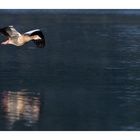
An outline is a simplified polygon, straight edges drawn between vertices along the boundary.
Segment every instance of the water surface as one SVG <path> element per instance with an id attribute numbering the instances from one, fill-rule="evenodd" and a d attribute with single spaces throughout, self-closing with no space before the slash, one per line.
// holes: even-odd
<path id="1" fill-rule="evenodd" d="M 140 29 L 139 10 L 123 10 L 117 13 L 112 11 L 104 12 L 99 10 L 77 11 L 54 10 L 40 10 L 36 12 L 32 11 L 8 10 L 1 10 L 0 16 L 2 20 L 0 26 L 13 25 L 21 32 L 25 32 L 32 29 L 41 28 L 45 36 L 47 43 L 46 47 L 42 49 L 36 48 L 32 42 L 29 43 L 19 48 L 12 46 L 1 46 L 0 49 L 0 130 L 74 130 L 140 130 L 140 86 Z M 1 35 L 0 40 L 4 40 Z"/>

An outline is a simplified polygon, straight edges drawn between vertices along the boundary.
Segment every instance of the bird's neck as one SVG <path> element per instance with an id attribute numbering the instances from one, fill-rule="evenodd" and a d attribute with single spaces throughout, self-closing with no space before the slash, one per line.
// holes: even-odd
<path id="1" fill-rule="evenodd" d="M 22 36 L 22 41 L 27 42 L 31 41 L 32 40 L 33 40 L 32 36 L 31 36 L 26 35 Z"/>
<path id="2" fill-rule="evenodd" d="M 34 35 L 30 36 L 28 35 L 24 35 L 23 37 L 25 42 L 28 42 L 32 40 L 36 40 L 41 39 L 38 35 Z"/>

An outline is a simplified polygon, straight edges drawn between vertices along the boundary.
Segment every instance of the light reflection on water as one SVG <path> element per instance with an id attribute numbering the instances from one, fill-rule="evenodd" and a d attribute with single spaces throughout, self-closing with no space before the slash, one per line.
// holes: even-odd
<path id="1" fill-rule="evenodd" d="M 40 105 L 40 101 L 39 96 L 31 92 L 23 91 L 3 91 L 2 93 L 3 97 L 2 100 L 2 104 L 3 110 L 5 114 L 5 118 L 7 121 L 7 129 L 11 130 L 14 127 L 21 127 L 18 125 L 21 125 L 28 128 L 29 127 L 31 127 L 37 123 L 39 119 Z"/>

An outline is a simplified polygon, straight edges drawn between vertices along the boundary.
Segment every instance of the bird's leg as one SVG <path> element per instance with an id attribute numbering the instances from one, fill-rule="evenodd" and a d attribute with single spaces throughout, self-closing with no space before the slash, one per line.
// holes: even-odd
<path id="1" fill-rule="evenodd" d="M 1 44 L 4 45 L 9 44 L 9 37 L 7 40 L 2 42 Z"/>
<path id="2" fill-rule="evenodd" d="M 5 45 L 8 44 L 9 41 L 8 40 L 1 43 L 1 44 Z"/>

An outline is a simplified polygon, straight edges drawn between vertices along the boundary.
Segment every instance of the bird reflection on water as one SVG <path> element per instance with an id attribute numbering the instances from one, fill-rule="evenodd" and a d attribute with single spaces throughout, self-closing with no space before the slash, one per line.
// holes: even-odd
<path id="1" fill-rule="evenodd" d="M 34 130 L 34 127 L 36 127 L 36 125 L 39 119 L 40 105 L 40 103 L 39 94 L 36 95 L 35 93 L 24 91 L 15 91 L 17 92 L 9 91 L 5 91 L 3 92 L 2 93 L 3 97 L 2 100 L 2 104 L 3 110 L 5 114 L 6 115 L 4 115 L 7 122 L 7 129 L 12 130 L 16 129 L 19 130 L 24 128 L 25 130 L 32 129 Z"/>

